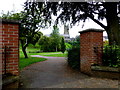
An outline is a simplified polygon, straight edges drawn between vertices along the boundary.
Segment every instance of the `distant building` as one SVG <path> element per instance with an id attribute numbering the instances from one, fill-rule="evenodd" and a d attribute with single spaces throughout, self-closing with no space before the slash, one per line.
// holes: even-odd
<path id="1" fill-rule="evenodd" d="M 64 34 L 59 34 L 64 37 L 65 42 L 73 41 L 77 40 L 74 38 L 70 38 L 69 31 L 69 26 L 67 25 L 68 26 L 64 25 Z M 45 36 L 50 37 L 50 34 L 46 34 Z"/>
<path id="2" fill-rule="evenodd" d="M 70 38 L 70 41 L 76 41 L 76 38 Z"/>
<path id="3" fill-rule="evenodd" d="M 69 26 L 67 25 L 68 26 L 64 25 L 64 34 L 62 35 L 64 38 L 65 42 L 67 42 L 71 41 L 69 33 Z"/>

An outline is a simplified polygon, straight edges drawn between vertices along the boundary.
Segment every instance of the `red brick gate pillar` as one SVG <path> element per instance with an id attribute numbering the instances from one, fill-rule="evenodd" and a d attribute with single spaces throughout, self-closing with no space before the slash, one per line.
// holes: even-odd
<path id="1" fill-rule="evenodd" d="M 81 72 L 85 73 L 90 75 L 91 73 L 91 66 L 92 64 L 96 64 L 101 65 L 102 63 L 102 55 L 103 39 L 103 30 L 97 29 L 86 29 L 88 30 L 80 31 L 80 66 Z"/>
<path id="2" fill-rule="evenodd" d="M 18 68 L 19 64 L 18 66 L 19 60 L 19 42 L 18 38 L 19 40 L 19 34 L 18 36 L 19 32 L 19 22 L 11 20 L 6 20 L 2 19 L 1 21 L 3 22 L 0 24 L 1 29 L 0 27 L 0 34 L 1 32 L 0 37 L 0 47 L 1 45 L 0 49 L 0 53 L 2 57 L 0 61 L 1 64 L 2 62 L 2 71 L 0 71 L 0 73 L 5 74 L 10 73 L 14 75 L 19 75 L 19 66 Z"/>

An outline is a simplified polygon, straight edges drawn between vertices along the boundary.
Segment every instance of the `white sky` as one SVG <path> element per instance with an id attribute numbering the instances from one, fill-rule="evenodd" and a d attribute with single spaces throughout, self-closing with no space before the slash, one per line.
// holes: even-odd
<path id="1" fill-rule="evenodd" d="M 0 15 L 3 10 L 4 13 L 8 13 L 6 12 L 14 10 L 15 12 L 19 12 L 23 10 L 23 6 L 22 6 L 26 0 L 1 0 L 0 5 Z M 83 28 L 82 27 L 83 23 L 81 22 L 78 27 L 77 25 L 74 26 L 72 26 L 74 27 L 69 30 L 70 36 L 71 37 L 75 37 L 75 36 L 80 34 L 78 32 L 82 30 L 84 30 L 90 28 L 102 29 L 104 28 L 102 28 L 97 24 L 93 22 L 93 21 L 89 19 L 90 20 L 86 20 L 86 21 Z M 42 29 L 41 32 L 45 35 L 46 34 L 50 34 L 52 31 L 52 27 L 51 27 L 47 29 Z M 64 26 L 62 24 L 60 27 L 59 25 L 60 34 L 63 34 L 64 30 Z M 106 25 L 106 21 L 105 20 L 101 21 Z M 105 31 L 103 35 L 106 36 L 107 34 L 106 35 Z"/>

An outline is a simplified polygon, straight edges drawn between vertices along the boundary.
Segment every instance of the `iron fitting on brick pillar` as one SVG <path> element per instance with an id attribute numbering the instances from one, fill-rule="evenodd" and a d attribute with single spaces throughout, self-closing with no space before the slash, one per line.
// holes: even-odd
<path id="1" fill-rule="evenodd" d="M 101 65 L 102 63 L 102 59 L 103 47 L 102 49 L 103 45 L 103 31 L 105 30 L 97 29 L 86 29 L 88 30 L 84 30 L 79 32 L 80 34 L 80 68 L 81 72 L 91 75 L 91 66 L 92 64 L 96 64 Z"/>

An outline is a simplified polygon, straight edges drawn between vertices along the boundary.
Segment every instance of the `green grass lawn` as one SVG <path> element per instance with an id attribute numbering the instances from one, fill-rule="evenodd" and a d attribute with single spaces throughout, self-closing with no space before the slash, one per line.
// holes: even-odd
<path id="1" fill-rule="evenodd" d="M 55 54 L 54 53 L 40 54 L 44 56 L 50 56 L 50 57 L 66 57 L 67 56 L 67 53 L 66 52 L 64 54 L 60 52 L 58 52 L 58 53 L 56 52 Z M 57 53 L 57 54 L 56 53 Z"/>
<path id="2" fill-rule="evenodd" d="M 31 64 L 38 62 L 48 60 L 44 58 L 34 57 L 29 56 L 31 55 L 39 55 L 44 56 L 57 57 L 66 57 L 67 56 L 67 52 L 64 53 L 64 54 L 61 52 L 48 52 L 34 53 L 29 53 L 31 50 L 33 52 L 41 50 L 37 47 L 38 48 L 31 46 L 30 45 L 27 49 L 27 53 L 29 57 L 30 58 L 24 58 L 23 52 L 22 51 L 20 46 L 20 55 L 19 68 L 21 70 L 25 67 L 30 65 Z"/>
<path id="3" fill-rule="evenodd" d="M 24 56 L 22 52 L 23 51 L 20 51 L 20 55 L 19 68 L 21 70 L 25 67 L 30 65 L 31 64 L 38 62 L 48 60 L 44 58 L 33 57 L 30 57 L 30 54 L 28 54 L 29 58 L 24 58 Z"/>
<path id="4" fill-rule="evenodd" d="M 44 56 L 57 57 L 66 57 L 67 56 L 67 52 L 64 53 L 64 54 L 61 52 L 44 52 L 40 53 L 27 53 L 30 55 L 39 55 Z"/>
<path id="5" fill-rule="evenodd" d="M 24 58 L 23 52 L 22 52 L 20 48 L 20 55 L 19 68 L 21 70 L 25 67 L 30 65 L 31 64 L 38 62 L 48 60 L 44 58 L 34 57 L 29 56 L 32 55 L 38 55 L 45 56 L 58 57 L 66 57 L 67 56 L 67 52 L 64 53 L 64 54 L 61 52 L 49 52 L 35 53 L 27 53 L 29 57 L 30 58 Z M 57 54 L 56 55 L 56 53 L 57 53 Z"/>

